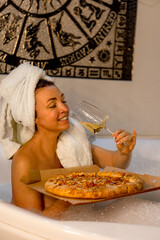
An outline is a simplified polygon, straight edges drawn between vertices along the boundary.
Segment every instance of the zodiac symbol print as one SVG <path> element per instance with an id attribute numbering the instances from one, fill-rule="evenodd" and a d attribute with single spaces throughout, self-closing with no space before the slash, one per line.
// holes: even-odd
<path id="1" fill-rule="evenodd" d="M 76 45 L 81 43 L 78 41 L 73 40 L 75 39 L 79 39 L 82 37 L 78 36 L 77 36 L 72 33 L 67 32 L 63 31 L 61 22 L 63 14 L 63 12 L 62 12 L 60 17 L 58 21 L 54 18 L 53 17 L 52 23 L 52 27 L 53 31 L 56 35 L 59 41 L 62 45 L 63 46 L 65 47 L 68 46 L 73 48 L 74 51 L 75 44 Z"/>
<path id="2" fill-rule="evenodd" d="M 33 24 L 32 22 L 27 28 L 26 31 L 26 36 L 24 44 L 24 49 L 28 51 L 26 52 L 29 52 L 30 57 L 33 57 L 34 59 L 39 55 L 40 51 L 39 47 L 40 48 L 42 48 L 48 53 L 49 53 L 45 46 L 43 45 L 41 41 L 39 41 L 37 36 L 39 29 L 40 25 L 43 21 L 42 19 L 38 24 L 34 25 Z"/>
<path id="3" fill-rule="evenodd" d="M 46 0 L 0 0 L 0 73 L 8 73 L 13 68 L 17 66 L 21 63 L 27 61 L 44 69 L 50 75 L 57 77 L 73 77 L 105 79 L 119 79 L 122 77 L 127 80 L 131 78 L 135 28 L 135 24 L 137 4 L 137 0 Z M 106 42 L 111 43 L 113 45 L 107 45 Z"/>

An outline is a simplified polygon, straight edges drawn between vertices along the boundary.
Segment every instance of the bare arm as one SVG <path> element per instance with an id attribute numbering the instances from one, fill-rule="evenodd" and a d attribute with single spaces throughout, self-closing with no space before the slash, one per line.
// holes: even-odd
<path id="1" fill-rule="evenodd" d="M 29 159 L 22 158 L 16 157 L 18 158 L 13 158 L 12 163 L 12 194 L 13 198 L 12 200 L 14 204 L 22 208 L 38 213 L 42 215 L 47 216 L 52 218 L 53 217 L 59 216 L 69 205 L 69 203 L 64 201 L 58 200 L 53 199 L 53 201 L 52 205 L 47 208 L 45 208 L 43 194 L 40 193 L 30 188 L 26 185 L 21 182 L 20 180 L 22 176 L 29 176 L 29 172 L 31 168 L 34 169 L 34 166 L 29 163 Z"/>
<path id="2" fill-rule="evenodd" d="M 133 132 L 133 136 L 130 134 L 122 130 L 117 130 L 114 134 L 113 136 L 117 145 L 118 150 L 116 151 L 110 151 L 94 145 L 92 145 L 92 151 L 93 159 L 94 163 L 103 168 L 106 166 L 118 167 L 119 168 L 124 168 L 128 167 L 129 164 L 131 159 L 131 153 L 136 143 L 136 133 L 135 129 Z M 127 147 L 124 147 L 124 142 L 128 142 L 129 140 L 129 145 L 128 143 Z"/>

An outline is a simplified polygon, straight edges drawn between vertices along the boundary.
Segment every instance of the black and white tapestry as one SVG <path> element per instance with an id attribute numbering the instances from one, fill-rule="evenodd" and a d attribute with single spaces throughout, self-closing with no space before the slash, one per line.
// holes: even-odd
<path id="1" fill-rule="evenodd" d="M 48 75 L 56 77 L 62 77 L 107 80 L 132 80 L 132 72 L 134 56 L 134 46 L 137 4 L 137 0 L 0 0 L 0 73 L 4 74 L 8 73 L 18 65 L 26 61 L 31 63 L 44 69 Z"/>

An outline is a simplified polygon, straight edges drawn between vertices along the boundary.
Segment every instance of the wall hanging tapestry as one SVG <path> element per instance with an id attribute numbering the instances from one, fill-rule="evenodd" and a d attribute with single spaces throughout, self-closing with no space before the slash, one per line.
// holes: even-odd
<path id="1" fill-rule="evenodd" d="M 132 75 L 134 44 L 135 28 L 137 5 L 137 0 L 0 0 L 0 73 L 5 74 L 10 72 L 14 68 L 23 62 L 27 61 L 44 69 L 48 75 L 59 77 L 66 77 L 94 79 L 125 80 L 132 80 Z"/>

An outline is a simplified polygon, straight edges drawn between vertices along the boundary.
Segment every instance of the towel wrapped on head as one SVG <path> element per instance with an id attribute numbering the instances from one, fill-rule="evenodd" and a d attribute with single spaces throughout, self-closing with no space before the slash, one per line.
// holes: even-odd
<path id="1" fill-rule="evenodd" d="M 21 146 L 32 138 L 35 132 L 35 89 L 37 84 L 40 79 L 42 79 L 53 82 L 53 79 L 45 74 L 43 70 L 35 66 L 33 66 L 28 63 L 24 63 L 12 71 L 9 75 L 0 82 L 1 113 L 0 114 L 0 142 L 8 159 L 12 158 L 15 153 Z M 62 132 L 58 138 L 57 149 L 57 154 L 63 167 L 67 167 L 87 165 L 92 165 L 92 157 L 89 143 L 84 129 L 78 121 L 70 118 L 70 126 L 67 130 Z"/>

